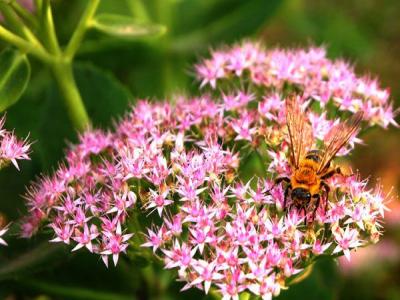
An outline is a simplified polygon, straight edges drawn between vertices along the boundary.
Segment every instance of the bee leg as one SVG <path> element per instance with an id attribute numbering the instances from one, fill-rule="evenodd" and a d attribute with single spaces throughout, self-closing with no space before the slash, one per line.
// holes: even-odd
<path id="1" fill-rule="evenodd" d="M 327 212 L 328 208 L 328 198 L 330 190 L 330 188 L 328 184 L 323 181 L 321 181 L 321 187 L 324 189 L 325 193 L 325 207 L 324 209 L 325 213 Z"/>
<path id="2" fill-rule="evenodd" d="M 311 197 L 315 199 L 316 199 L 316 203 L 315 207 L 313 211 L 312 220 L 313 222 L 315 219 L 317 210 L 319 207 L 321 198 L 320 194 L 315 194 Z"/>
<path id="3" fill-rule="evenodd" d="M 300 213 L 302 209 L 304 212 L 304 224 L 306 227 L 308 222 L 307 215 L 307 211 L 306 206 L 303 205 L 300 209 L 299 213 Z"/>
<path id="4" fill-rule="evenodd" d="M 290 178 L 286 177 L 279 177 L 274 181 L 275 183 L 275 185 L 280 184 L 282 182 L 290 183 Z"/>
<path id="5" fill-rule="evenodd" d="M 283 209 L 286 213 L 287 209 L 287 199 L 289 195 L 289 191 L 291 190 L 291 186 L 290 184 L 285 188 L 284 197 Z"/>
<path id="6" fill-rule="evenodd" d="M 321 179 L 324 180 L 329 178 L 336 174 L 339 174 L 343 176 L 346 176 L 343 172 L 341 168 L 339 167 L 335 167 L 337 168 L 332 168 L 326 172 L 322 177 L 321 175 Z"/>

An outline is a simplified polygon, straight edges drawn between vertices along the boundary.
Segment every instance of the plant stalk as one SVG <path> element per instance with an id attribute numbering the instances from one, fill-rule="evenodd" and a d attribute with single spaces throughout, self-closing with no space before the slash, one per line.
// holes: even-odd
<path id="1" fill-rule="evenodd" d="M 11 5 L 7 3 L 1 2 L 0 3 L 0 9 L 9 26 L 18 34 L 25 38 L 29 41 L 37 46 L 37 47 L 42 48 L 42 46 L 36 37 L 32 32 L 21 20 L 13 9 Z"/>
<path id="2" fill-rule="evenodd" d="M 46 63 L 50 63 L 53 61 L 53 57 L 46 52 L 46 51 L 41 48 L 37 47 L 37 45 L 31 43 L 13 33 L 2 26 L 0 26 L 0 39 L 1 39 L 18 48 L 22 51 L 31 54 L 42 61 Z"/>
<path id="3" fill-rule="evenodd" d="M 60 47 L 58 42 L 54 24 L 52 11 L 50 3 L 50 0 L 45 0 L 42 7 L 42 19 L 41 17 L 42 24 L 43 28 L 44 26 L 45 35 L 45 39 L 50 52 L 55 54 L 58 55 L 61 53 Z"/>
<path id="4" fill-rule="evenodd" d="M 89 1 L 87 6 L 74 32 L 68 44 L 64 53 L 66 57 L 71 59 L 76 53 L 85 34 L 90 24 L 99 4 L 99 0 L 87 0 Z"/>
<path id="5" fill-rule="evenodd" d="M 71 62 L 58 62 L 60 63 L 55 63 L 50 66 L 59 88 L 63 97 L 68 114 L 74 126 L 77 130 L 81 132 L 88 128 L 90 124 L 90 121 L 77 86 L 74 77 Z"/>

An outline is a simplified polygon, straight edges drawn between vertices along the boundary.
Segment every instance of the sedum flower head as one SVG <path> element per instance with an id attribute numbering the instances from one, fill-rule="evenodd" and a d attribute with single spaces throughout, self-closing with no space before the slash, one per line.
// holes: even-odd
<path id="1" fill-rule="evenodd" d="M 322 255 L 335 257 L 344 255 L 349 259 L 352 250 L 380 239 L 386 199 L 380 187 L 372 188 L 356 174 L 336 175 L 327 180 L 331 192 L 322 195 L 322 204 L 311 209 L 299 210 L 295 208 L 286 209 L 285 202 L 291 200 L 283 185 L 275 182 L 276 178 L 292 175 L 294 171 L 289 163 L 289 141 L 285 115 L 287 96 L 295 94 L 307 118 L 314 141 L 313 147 L 317 149 L 332 135 L 332 128 L 357 111 L 364 111 L 363 130 L 375 124 L 386 127 L 391 123 L 395 125 L 387 91 L 377 87 L 377 82 L 357 77 L 346 63 L 327 59 L 323 49 L 295 50 L 266 50 L 258 44 L 246 42 L 215 53 L 195 67 L 202 86 L 210 85 L 211 89 L 196 98 L 176 97 L 174 104 L 139 101 L 113 131 L 90 130 L 81 136 L 80 143 L 68 150 L 65 161 L 53 175 L 44 177 L 30 188 L 26 197 L 30 213 L 22 226 L 22 235 L 29 237 L 44 223 L 53 230 L 53 242 L 72 244 L 72 250 L 84 248 L 101 256 L 106 264 L 111 256 L 116 265 L 120 254 L 137 245 L 138 241 L 164 261 L 166 269 L 176 269 L 180 280 L 186 283 L 183 289 L 195 287 L 206 291 L 215 289 L 226 299 L 238 299 L 240 293 L 246 290 L 265 299 L 270 299 L 288 286 L 291 280 Z M 355 133 L 337 155 L 347 157 L 360 140 Z M 147 222 L 139 225 L 135 217 L 141 213 Z"/>

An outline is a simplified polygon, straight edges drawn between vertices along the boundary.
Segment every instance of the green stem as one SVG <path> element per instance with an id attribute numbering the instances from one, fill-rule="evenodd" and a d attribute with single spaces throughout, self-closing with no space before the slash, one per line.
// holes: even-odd
<path id="1" fill-rule="evenodd" d="M 61 53 L 55 30 L 52 11 L 50 3 L 50 0 L 45 0 L 43 4 L 42 9 L 41 19 L 45 34 L 45 40 L 50 52 L 55 54 L 57 55 Z"/>
<path id="2" fill-rule="evenodd" d="M 57 40 L 50 3 L 50 0 L 39 0 L 35 2 L 40 9 L 39 14 L 44 31 L 44 38 L 50 53 L 45 50 L 42 45 L 31 32 L 19 19 L 11 7 L 0 2 L 0 7 L 6 18 L 15 30 L 28 39 L 26 40 L 15 34 L 4 27 L 0 25 L 0 38 L 18 48 L 22 51 L 33 55 L 49 66 L 53 73 L 64 100 L 68 114 L 75 128 L 80 131 L 85 130 L 89 125 L 90 121 L 75 81 L 72 69 L 72 58 L 78 47 L 88 24 L 96 9 L 100 0 L 89 0 L 88 5 L 76 30 L 71 39 L 70 43 L 67 48 L 66 53 L 62 53 Z"/>
<path id="3" fill-rule="evenodd" d="M 159 40 L 157 45 L 160 52 L 162 62 L 161 69 L 163 89 L 163 96 L 170 96 L 174 91 L 176 79 L 176 73 L 173 69 L 173 63 L 174 59 L 170 57 L 171 37 L 172 33 L 171 31 L 174 12 L 174 3 L 170 1 L 158 0 L 156 4 L 157 19 L 160 24 L 167 26 L 168 30 L 166 34 Z"/>
<path id="4" fill-rule="evenodd" d="M 9 4 L 19 16 L 26 21 L 31 28 L 36 28 L 38 27 L 38 23 L 34 15 L 16 1 L 13 1 Z"/>
<path id="5" fill-rule="evenodd" d="M 36 9 L 37 20 L 38 18 L 39 20 L 43 17 L 41 16 L 43 4 L 43 0 L 34 0 Z"/>
<path id="6" fill-rule="evenodd" d="M 23 35 L 22 27 L 22 23 L 17 16 L 8 3 L 1 1 L 0 2 L 0 9 L 1 13 L 5 20 L 8 28 L 20 35 Z"/>
<path id="7" fill-rule="evenodd" d="M 36 37 L 29 28 L 25 25 L 14 11 L 11 6 L 12 5 L 0 1 L 0 8 L 1 12 L 6 20 L 7 24 L 11 27 L 11 29 L 21 36 L 25 38 L 30 42 L 38 47 L 43 49 L 42 45 L 41 44 Z"/>
<path id="8" fill-rule="evenodd" d="M 212 287 L 211 286 L 211 290 L 210 288 L 208 295 L 209 293 L 209 297 L 215 300 L 220 300 L 222 297 L 222 295 L 216 290 Z"/>
<path id="9" fill-rule="evenodd" d="M 64 99 L 66 108 L 69 116 L 74 126 L 77 130 L 82 131 L 86 129 L 90 125 L 90 121 L 77 86 L 74 78 L 73 73 L 72 66 L 70 62 L 61 62 L 50 65 L 51 70 L 52 70 L 57 83 L 60 90 Z"/>
<path id="10" fill-rule="evenodd" d="M 131 12 L 133 16 L 134 17 L 139 20 L 148 23 L 146 22 L 151 22 L 151 19 L 149 15 L 146 7 L 142 0 L 128 0 L 128 4 L 130 8 Z"/>
<path id="11" fill-rule="evenodd" d="M 87 30 L 97 9 L 100 0 L 88 0 L 88 4 L 78 24 L 76 29 L 73 34 L 66 48 L 65 53 L 66 58 L 72 58 L 76 53 Z"/>
<path id="12" fill-rule="evenodd" d="M 31 54 L 46 63 L 51 63 L 55 60 L 54 59 L 51 55 L 41 48 L 37 47 L 37 45 L 31 43 L 13 33 L 2 26 L 0 26 L 0 39 L 1 39 L 18 48 L 23 52 L 27 52 Z"/>
<path id="13" fill-rule="evenodd" d="M 251 294 L 247 292 L 242 292 L 241 294 L 240 292 L 239 299 L 240 300 L 250 300 Z"/>
<path id="14" fill-rule="evenodd" d="M 290 281 L 289 281 L 288 285 L 291 285 L 296 284 L 308 278 L 312 272 L 313 270 L 314 263 L 311 263 L 311 264 L 306 267 L 305 267 L 304 271 L 299 274 L 294 278 Z"/>

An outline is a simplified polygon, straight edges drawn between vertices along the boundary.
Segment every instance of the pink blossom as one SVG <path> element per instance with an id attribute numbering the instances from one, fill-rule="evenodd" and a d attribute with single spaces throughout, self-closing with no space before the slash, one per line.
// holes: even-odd
<path id="1" fill-rule="evenodd" d="M 17 160 L 29 160 L 29 154 L 31 145 L 26 138 L 25 140 L 19 140 L 13 132 L 10 132 L 3 128 L 5 121 L 4 115 L 0 120 L 0 168 L 6 165 L 10 162 L 19 170 L 19 166 L 18 165 Z"/>
<path id="2" fill-rule="evenodd" d="M 352 229 L 351 230 L 349 226 L 344 230 L 338 227 L 338 229 L 334 234 L 337 244 L 336 248 L 333 251 L 333 253 L 337 253 L 341 251 L 343 251 L 344 254 L 347 259 L 350 260 L 350 251 L 352 248 L 356 248 L 362 245 L 362 243 L 359 239 L 359 234 L 357 230 L 356 229 Z"/>
<path id="3" fill-rule="evenodd" d="M 116 265 L 120 254 L 130 251 L 132 234 L 144 239 L 141 246 L 151 248 L 155 257 L 160 258 L 168 269 L 177 269 L 178 280 L 186 283 L 182 289 L 197 287 L 207 293 L 212 286 L 225 299 L 238 299 L 240 293 L 248 291 L 265 299 L 277 296 L 293 276 L 306 268 L 320 255 L 349 257 L 351 250 L 379 240 L 388 196 L 383 194 L 381 188 L 367 189 L 367 181 L 355 176 L 336 175 L 326 180 L 331 192 L 320 191 L 321 202 L 317 208 L 312 200 L 305 209 L 298 209 L 294 204 L 286 181 L 278 183 L 274 179 L 293 176 L 295 166 L 291 165 L 285 105 L 289 94 L 296 93 L 315 139 L 305 151 L 315 150 L 324 151 L 322 144 L 326 143 L 336 125 L 358 110 L 365 112 L 360 132 L 355 133 L 337 155 L 348 156 L 360 141 L 359 133 L 376 124 L 382 127 L 394 124 L 394 112 L 389 100 L 388 90 L 380 87 L 377 81 L 357 76 L 351 66 L 340 60 L 329 60 L 323 48 L 284 50 L 263 48 L 259 43 L 245 42 L 212 53 L 195 68 L 201 87 L 211 86 L 213 92 L 195 97 L 176 96 L 169 102 L 138 101 L 114 129 L 106 132 L 92 129 L 81 135 L 79 143 L 69 147 L 64 164 L 52 175 L 43 177 L 28 190 L 26 198 L 29 213 L 22 225 L 22 235 L 28 237 L 37 231 L 41 224 L 49 225 L 54 234 L 52 241 L 70 243 L 74 250 L 85 247 L 102 258 L 107 266 L 110 256 Z M 135 219 L 140 213 L 150 225 L 140 230 Z"/>
<path id="4" fill-rule="evenodd" d="M 107 256 L 112 254 L 114 264 L 116 267 L 118 260 L 120 252 L 125 252 L 128 245 L 127 241 L 134 235 L 132 233 L 128 234 L 122 234 L 121 224 L 118 222 L 115 232 L 113 231 L 103 231 L 104 246 L 104 250 L 101 252 L 102 258 L 105 264 L 108 265 L 108 261 Z"/>
<path id="5" fill-rule="evenodd" d="M 193 266 L 194 270 L 197 272 L 198 276 L 195 280 L 193 280 L 191 284 L 194 285 L 201 284 L 199 283 L 204 283 L 204 289 L 206 294 L 207 294 L 211 286 L 212 281 L 222 279 L 224 276 L 216 271 L 216 262 L 214 261 L 210 263 L 207 262 L 202 260 L 198 260 Z"/>
<path id="6" fill-rule="evenodd" d="M 83 247 L 85 247 L 91 252 L 93 252 L 93 247 L 92 240 L 96 238 L 99 234 L 99 233 L 96 226 L 95 225 L 91 225 L 89 230 L 88 224 L 84 224 L 83 227 L 83 231 L 76 229 L 75 237 L 72 238 L 77 242 L 77 245 L 71 251 L 75 251 Z"/>

